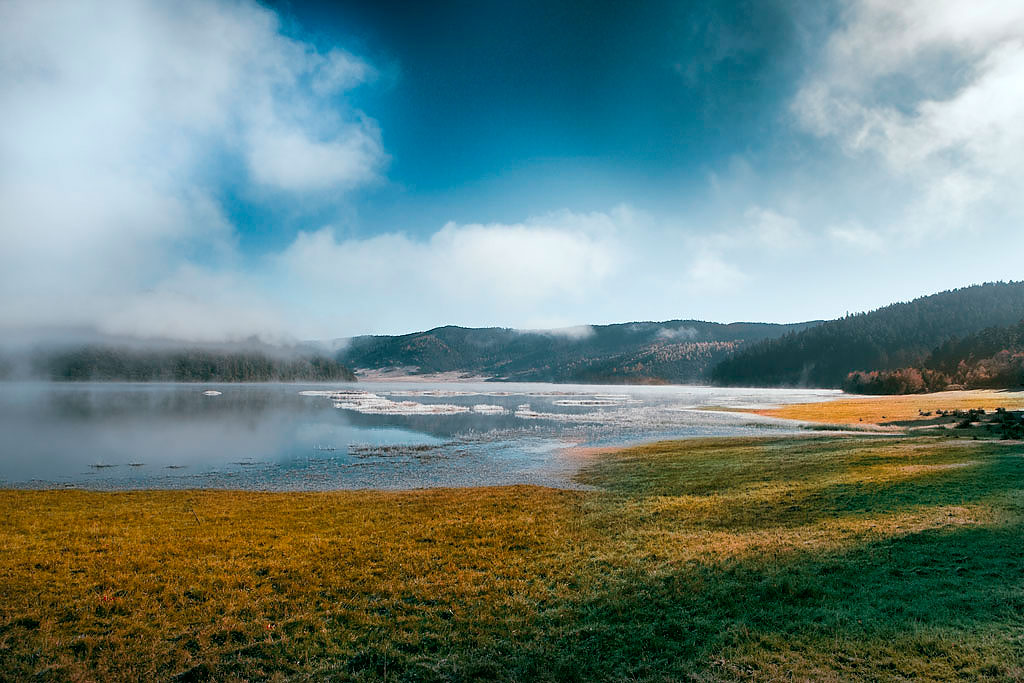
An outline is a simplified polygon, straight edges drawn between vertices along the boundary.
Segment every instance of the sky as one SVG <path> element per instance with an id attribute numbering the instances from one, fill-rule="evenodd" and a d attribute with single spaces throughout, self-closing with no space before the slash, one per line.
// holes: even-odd
<path id="1" fill-rule="evenodd" d="M 681 2 L 330 2 L 223 0 L 0 0 L 0 332 L 83 328 L 110 335 L 197 341 L 330 339 L 368 333 L 404 333 L 447 324 L 545 329 L 637 320 L 796 321 L 836 317 L 972 283 L 1024 279 L 1024 4 L 992 0 Z"/>

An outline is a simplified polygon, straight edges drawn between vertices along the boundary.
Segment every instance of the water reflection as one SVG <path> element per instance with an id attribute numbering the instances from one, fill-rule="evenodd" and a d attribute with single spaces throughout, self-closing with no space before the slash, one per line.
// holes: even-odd
<path id="1" fill-rule="evenodd" d="M 568 444 L 617 444 L 669 437 L 760 433 L 773 426 L 753 418 L 724 413 L 693 412 L 700 405 L 759 405 L 831 398 L 836 392 L 714 389 L 689 387 L 606 387 L 527 384 L 367 384 L 333 387 L 370 392 L 389 402 L 465 410 L 456 414 L 370 414 L 340 407 L 329 396 L 300 394 L 323 386 L 281 385 L 65 384 L 0 384 L 0 486 L 164 487 L 209 487 L 272 489 L 398 488 L 529 483 L 564 485 L 574 466 L 560 451 Z M 204 396 L 203 390 L 221 390 L 221 396 Z M 492 406 L 483 413 L 471 410 L 478 405 Z"/>

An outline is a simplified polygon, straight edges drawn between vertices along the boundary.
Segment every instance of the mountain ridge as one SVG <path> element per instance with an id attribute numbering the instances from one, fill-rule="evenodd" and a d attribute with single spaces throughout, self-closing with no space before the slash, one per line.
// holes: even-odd
<path id="1" fill-rule="evenodd" d="M 449 325 L 403 335 L 365 335 L 351 338 L 335 359 L 356 371 L 414 368 L 414 374 L 459 372 L 500 381 L 540 381 L 594 383 L 670 383 L 704 381 L 713 365 L 744 344 L 807 328 L 821 322 L 815 321 L 788 324 L 739 322 L 719 323 L 696 320 L 676 319 L 665 321 L 641 321 L 545 330 L 521 330 L 500 327 L 474 328 Z"/>

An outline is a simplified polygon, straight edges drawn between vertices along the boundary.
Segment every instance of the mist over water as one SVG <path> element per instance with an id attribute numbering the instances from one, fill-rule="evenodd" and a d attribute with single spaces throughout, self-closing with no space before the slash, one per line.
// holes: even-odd
<path id="1" fill-rule="evenodd" d="M 227 488 L 273 490 L 310 490 L 495 485 L 519 483 L 568 486 L 579 461 L 566 451 L 573 446 L 619 445 L 668 438 L 784 433 L 794 429 L 793 425 L 754 416 L 695 410 L 703 405 L 746 407 L 831 399 L 837 391 L 526 384 L 458 384 L 400 382 L 343 385 L 247 384 L 0 383 L 0 487 L 156 488 Z"/>

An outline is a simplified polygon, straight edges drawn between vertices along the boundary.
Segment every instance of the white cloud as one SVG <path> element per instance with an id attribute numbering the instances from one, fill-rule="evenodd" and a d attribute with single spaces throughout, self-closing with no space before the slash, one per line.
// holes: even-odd
<path id="1" fill-rule="evenodd" d="M 757 246 L 785 249 L 792 249 L 804 237 L 799 222 L 790 216 L 783 215 L 774 210 L 752 205 L 745 213 L 748 223 L 741 232 L 743 241 L 749 243 L 753 242 Z"/>
<path id="2" fill-rule="evenodd" d="M 866 251 L 881 251 L 885 245 L 885 238 L 876 231 L 870 230 L 855 222 L 850 222 L 842 225 L 832 226 L 828 229 L 828 236 L 840 245 Z"/>
<path id="3" fill-rule="evenodd" d="M 305 336 L 314 337 L 371 332 L 401 333 L 447 324 L 478 326 L 508 326 L 570 338 L 586 338 L 591 328 L 572 324 L 579 321 L 598 323 L 708 316 L 712 308 L 736 310 L 749 304 L 742 293 L 752 277 L 742 269 L 748 258 L 734 259 L 703 244 L 705 238 L 623 206 L 607 212 L 556 212 L 513 223 L 473 224 L 448 223 L 430 234 L 419 236 L 396 232 L 364 237 L 346 235 L 333 227 L 302 233 L 275 259 L 268 281 L 288 283 L 290 312 Z M 682 339 L 687 330 L 665 332 Z"/>
<path id="4" fill-rule="evenodd" d="M 577 325 L 573 326 L 540 329 L 525 329 L 519 331 L 524 333 L 539 334 L 566 339 L 574 341 L 581 341 L 595 336 L 596 332 L 593 326 L 589 325 Z"/>
<path id="5" fill-rule="evenodd" d="M 331 49 L 323 59 L 316 70 L 312 84 L 315 93 L 322 96 L 331 95 L 348 90 L 375 77 L 377 73 L 369 64 L 355 56 L 339 49 Z"/>
<path id="6" fill-rule="evenodd" d="M 110 335 L 143 338 L 178 339 L 206 342 L 243 339 L 256 335 L 267 342 L 283 342 L 291 339 L 285 331 L 295 322 L 280 315 L 284 307 L 270 305 L 252 278 L 230 271 L 212 271 L 192 266 L 184 266 L 151 289 L 127 294 L 109 302 L 109 308 L 98 318 L 97 331 Z"/>
<path id="7" fill-rule="evenodd" d="M 673 341 L 693 340 L 698 334 L 696 328 L 690 327 L 679 327 L 677 328 L 662 328 L 658 330 L 657 336 L 662 339 Z"/>
<path id="8" fill-rule="evenodd" d="M 821 66 L 810 73 L 794 100 L 793 109 L 800 124 L 818 136 L 836 141 L 848 154 L 878 159 L 887 175 L 910 188 L 903 215 L 889 227 L 892 236 L 916 242 L 935 232 L 970 227 L 972 211 L 1003 205 L 1023 208 L 1018 187 L 1024 148 L 1024 100 L 1019 94 L 1024 78 L 1024 4 L 994 1 L 922 0 L 894 3 L 877 0 L 858 0 L 849 4 L 843 27 L 829 39 Z"/>
<path id="9" fill-rule="evenodd" d="M 341 191 L 376 179 L 386 159 L 375 122 L 346 106 L 344 91 L 372 77 L 371 67 L 338 49 L 321 55 L 312 45 L 282 35 L 276 14 L 249 0 L 186 0 L 172 3 L 144 0 L 34 2 L 17 0 L 0 3 L 0 238 L 0 326 L 53 324 L 149 328 L 174 336 L 169 321 L 184 320 L 186 308 L 211 323 L 206 329 L 264 328 L 270 323 L 229 296 L 217 310 L 214 289 L 204 288 L 201 306 L 184 305 L 177 292 L 183 272 L 232 272 L 235 234 L 215 196 L 224 166 L 248 167 L 249 176 L 231 180 L 278 192 Z M 163 321 L 142 302 L 167 306 L 174 312 Z M 240 324 L 223 324 L 234 315 Z"/>
<path id="10" fill-rule="evenodd" d="M 452 308 L 472 319 L 497 318 L 500 310 L 508 320 L 544 317 L 546 311 L 556 311 L 569 302 L 581 302 L 616 275 L 623 263 L 619 228 L 610 213 L 578 214 L 562 212 L 515 224 L 448 224 L 425 239 L 416 239 L 399 232 L 364 238 L 339 239 L 331 228 L 301 234 L 278 259 L 281 276 L 336 303 L 331 307 L 354 324 L 369 317 L 417 319 L 429 314 L 435 320 L 452 321 Z M 394 306 L 394 312 L 372 311 L 382 305 Z"/>
<path id="11" fill-rule="evenodd" d="M 741 216 L 727 222 L 723 221 L 720 229 L 713 225 L 706 228 L 706 234 L 698 240 L 706 251 L 739 253 L 751 250 L 793 251 L 800 248 L 808 237 L 797 219 L 773 209 L 754 204 L 748 207 Z"/>
<path id="12" fill-rule="evenodd" d="M 692 263 L 687 272 L 688 282 L 691 287 L 699 292 L 719 292 L 728 291 L 736 288 L 748 279 L 747 275 L 737 267 L 723 260 L 718 254 L 707 252 L 698 256 Z"/>
<path id="13" fill-rule="evenodd" d="M 250 171 L 256 181 L 282 190 L 297 191 L 348 188 L 373 179 L 378 160 L 384 157 L 378 135 L 372 125 L 351 128 L 331 141 L 317 141 L 312 139 L 301 129 L 286 129 L 262 128 L 250 132 L 247 154 Z"/>
<path id="14" fill-rule="evenodd" d="M 597 234 L 578 225 L 576 215 L 567 214 L 525 224 L 507 225 L 457 225 L 451 222 L 430 238 L 429 251 L 436 265 L 435 276 L 450 292 L 470 290 L 488 293 L 499 299 L 519 301 L 561 296 L 579 296 L 615 271 L 617 261 L 615 236 L 607 234 Z M 560 225 L 563 221 L 568 222 L 567 228 Z M 597 219 L 602 221 L 606 218 L 601 214 Z"/>
<path id="15" fill-rule="evenodd" d="M 301 337 L 407 331 L 445 323 L 560 328 L 573 323 L 693 317 L 790 320 L 825 315 L 835 307 L 881 305 L 890 299 L 980 280 L 1019 275 L 1019 256 L 979 239 L 954 250 L 958 267 L 950 269 L 950 242 L 924 238 L 992 223 L 987 236 L 1013 242 L 1024 207 L 1019 188 L 1023 155 L 1024 10 L 1018 3 L 851 0 L 820 61 L 812 62 L 792 109 L 800 126 L 819 138 L 812 153 L 779 160 L 738 156 L 709 176 L 710 195 L 679 214 L 651 217 L 627 206 L 604 212 L 567 212 L 495 223 L 401 224 L 385 235 L 355 236 L 346 225 L 303 232 L 283 252 L 243 258 L 217 183 L 226 178 L 239 196 L 318 201 L 379 180 L 388 160 L 375 122 L 352 106 L 352 89 L 377 78 L 373 66 L 338 47 L 325 51 L 283 34 L 276 14 L 251 0 L 136 0 L 40 2 L 7 0 L 0 7 L 0 328 L 49 324 L 96 327 L 109 333 L 208 339 L 291 333 Z M 844 248 L 873 252 L 873 267 L 887 272 L 865 283 L 861 259 L 835 258 Z M 886 246 L 917 243 L 913 265 Z M 824 246 L 829 258 L 808 258 L 809 250 Z"/>

